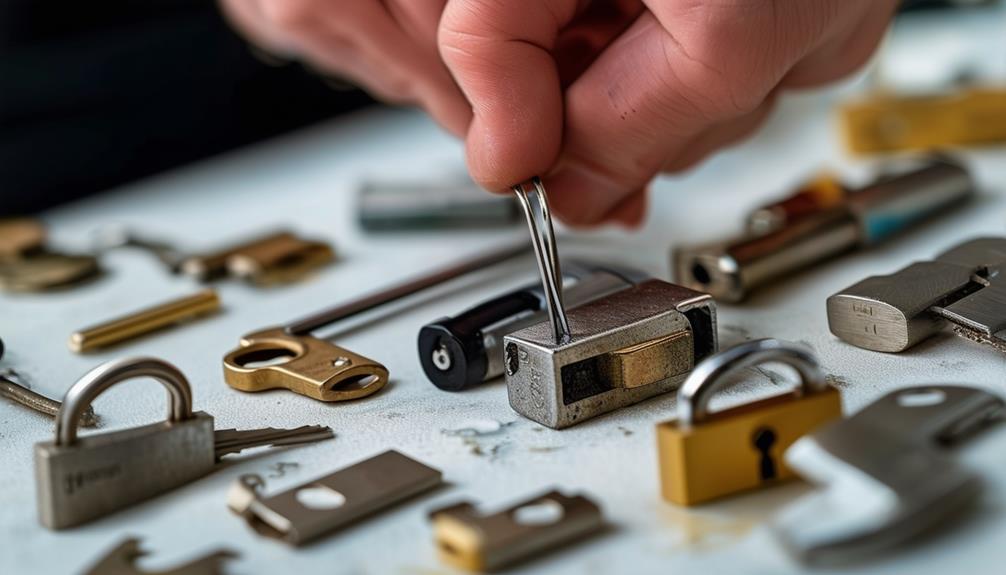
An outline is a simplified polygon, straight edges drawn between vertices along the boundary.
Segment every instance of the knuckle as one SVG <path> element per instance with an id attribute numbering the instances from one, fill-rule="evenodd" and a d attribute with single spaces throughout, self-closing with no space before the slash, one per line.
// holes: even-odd
<path id="1" fill-rule="evenodd" d="M 275 26 L 284 30 L 297 31 L 309 26 L 313 19 L 317 18 L 316 9 L 317 3 L 313 0 L 262 0 L 261 7 L 263 15 Z"/>

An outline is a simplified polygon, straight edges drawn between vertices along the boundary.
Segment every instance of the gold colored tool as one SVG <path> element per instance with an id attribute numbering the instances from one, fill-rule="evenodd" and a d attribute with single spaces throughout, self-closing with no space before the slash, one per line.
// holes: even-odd
<path id="1" fill-rule="evenodd" d="M 377 392 L 388 382 L 388 370 L 382 364 L 321 339 L 307 335 L 293 336 L 282 328 L 273 328 L 245 335 L 241 340 L 240 346 L 224 357 L 225 382 L 240 391 L 255 392 L 277 388 L 284 388 L 320 401 L 342 401 L 361 398 Z M 279 363 L 262 366 L 262 362 L 272 362 L 278 359 Z"/>
<path id="2" fill-rule="evenodd" d="M 301 278 L 310 271 L 335 260 L 334 251 L 327 243 L 303 239 L 289 232 L 280 231 L 232 246 L 209 254 L 189 256 L 182 260 L 179 270 L 184 274 L 206 281 L 229 275 L 261 285 L 267 285 L 290 282 Z"/>
<path id="3" fill-rule="evenodd" d="M 44 246 L 46 239 L 46 231 L 41 222 L 32 218 L 12 218 L 0 219 L 0 260 L 21 257 L 27 252 L 40 249 Z"/>
<path id="4" fill-rule="evenodd" d="M 793 477 L 793 472 L 784 464 L 781 454 L 796 440 L 825 423 L 842 417 L 839 392 L 826 383 L 815 358 L 803 348 L 771 339 L 745 342 L 711 357 L 697 366 L 678 393 L 678 420 L 657 424 L 658 451 L 663 498 L 678 505 L 694 505 L 743 491 L 767 486 Z M 769 362 L 780 362 L 793 368 L 800 374 L 801 386 L 797 391 L 709 414 L 706 408 L 711 395 L 739 370 Z"/>
<path id="5" fill-rule="evenodd" d="M 854 153 L 864 154 L 908 150 L 923 150 L 966 145 L 986 145 L 1006 141 L 1006 88 L 988 88 L 970 89 L 948 94 L 917 96 L 880 95 L 861 101 L 849 103 L 839 109 L 839 119 L 847 147 Z"/>
<path id="6" fill-rule="evenodd" d="M 569 496 L 553 490 L 493 514 L 483 515 L 470 502 L 463 502 L 433 511 L 430 515 L 439 558 L 445 563 L 471 571 L 493 571 L 518 562 L 575 539 L 580 539 L 603 528 L 604 522 L 600 508 L 588 498 L 579 495 Z"/>
<path id="7" fill-rule="evenodd" d="M 189 296 L 177 299 L 90 327 L 72 334 L 69 341 L 69 347 L 74 352 L 83 353 L 118 343 L 205 315 L 218 311 L 221 307 L 219 298 L 215 290 L 206 289 Z"/>
<path id="8" fill-rule="evenodd" d="M 101 270 L 95 257 L 88 255 L 67 254 L 51 251 L 46 248 L 46 231 L 41 221 L 31 218 L 0 218 L 0 289 L 15 292 L 37 292 L 68 287 L 82 283 L 100 274 Z"/>

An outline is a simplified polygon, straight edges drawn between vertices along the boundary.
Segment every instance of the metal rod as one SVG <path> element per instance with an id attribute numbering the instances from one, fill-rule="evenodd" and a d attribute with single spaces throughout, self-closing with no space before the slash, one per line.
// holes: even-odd
<path id="1" fill-rule="evenodd" d="M 513 189 L 518 198 L 525 213 L 543 284 L 550 319 L 557 344 L 570 342 L 572 337 L 562 298 L 562 278 L 557 245 L 546 193 L 540 178 L 535 177 L 530 181 L 534 188 L 533 197 L 539 212 L 537 217 L 532 206 L 532 196 L 525 189 L 527 183 L 516 185 Z M 538 220 L 539 216 L 541 220 L 540 226 Z"/>
<path id="2" fill-rule="evenodd" d="M 481 255 L 452 264 L 423 276 L 414 278 L 382 290 L 330 308 L 291 323 L 286 328 L 287 333 L 294 335 L 304 335 L 333 323 L 375 308 L 461 276 L 523 255 L 527 253 L 526 243 L 520 242 Z"/>

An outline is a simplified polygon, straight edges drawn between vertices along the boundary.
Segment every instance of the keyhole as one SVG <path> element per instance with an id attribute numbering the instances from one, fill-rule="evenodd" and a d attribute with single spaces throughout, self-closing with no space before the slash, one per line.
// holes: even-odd
<path id="1" fill-rule="evenodd" d="M 753 444 L 761 454 L 760 467 L 760 479 L 763 481 L 774 479 L 777 475 L 775 462 L 769 451 L 778 439 L 774 431 L 768 428 L 761 428 L 756 430 L 753 436 Z"/>

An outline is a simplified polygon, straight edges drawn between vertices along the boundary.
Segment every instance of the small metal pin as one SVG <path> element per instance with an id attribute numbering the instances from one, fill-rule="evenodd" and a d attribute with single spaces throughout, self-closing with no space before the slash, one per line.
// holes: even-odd
<path id="1" fill-rule="evenodd" d="M 215 290 L 207 289 L 194 294 L 145 309 L 81 330 L 72 334 L 69 340 L 69 348 L 76 353 L 83 353 L 125 341 L 179 323 L 218 311 L 221 306 L 219 298 Z"/>
<path id="2" fill-rule="evenodd" d="M 566 343 L 572 340 L 571 332 L 563 303 L 562 278 L 560 263 L 551 215 L 544 186 L 540 178 L 536 176 L 531 181 L 514 186 L 513 189 L 525 213 L 544 288 L 549 315 L 557 344 Z M 534 190 L 528 190 L 529 184 Z"/>

